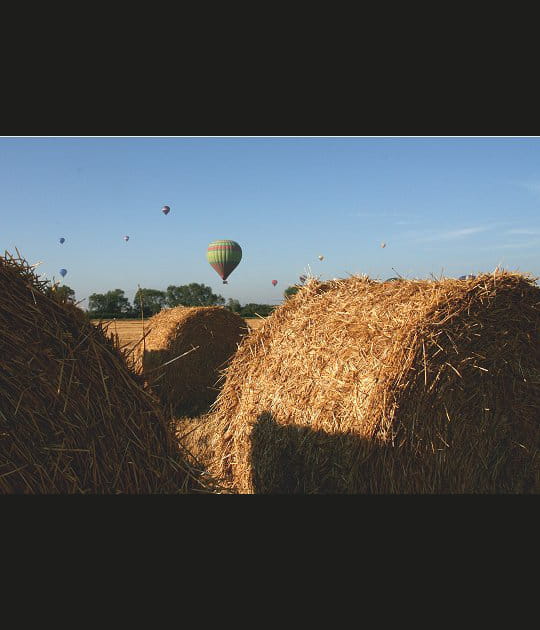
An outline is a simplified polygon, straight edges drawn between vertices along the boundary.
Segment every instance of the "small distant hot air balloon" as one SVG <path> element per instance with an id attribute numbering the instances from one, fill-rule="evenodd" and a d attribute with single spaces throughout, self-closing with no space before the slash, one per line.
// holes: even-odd
<path id="1" fill-rule="evenodd" d="M 306 281 L 307 277 L 308 276 L 302 275 L 299 278 L 300 282 L 303 283 Z"/>
<path id="2" fill-rule="evenodd" d="M 125 241 L 126 242 L 128 241 L 130 237 L 126 235 L 123 237 L 124 242 Z"/>
<path id="3" fill-rule="evenodd" d="M 66 239 L 63 237 L 62 236 L 59 240 L 60 244 L 63 244 L 64 243 Z"/>
<path id="4" fill-rule="evenodd" d="M 381 248 L 385 248 L 386 247 L 386 243 L 384 242 L 381 243 Z"/>
<path id="5" fill-rule="evenodd" d="M 60 269 L 59 272 L 62 277 L 65 277 L 66 273 L 67 275 L 67 270 L 65 269 Z"/>
<path id="6" fill-rule="evenodd" d="M 217 240 L 210 243 L 207 248 L 206 256 L 209 263 L 223 280 L 223 284 L 227 284 L 227 278 L 238 265 L 242 258 L 242 250 L 239 244 L 232 240 Z"/>
<path id="7" fill-rule="evenodd" d="M 272 285 L 275 287 L 278 283 L 278 281 L 276 280 L 272 280 Z"/>
<path id="8" fill-rule="evenodd" d="M 324 258 L 324 257 L 323 255 L 319 255 L 318 258 L 321 262 Z"/>
<path id="9" fill-rule="evenodd" d="M 170 207 L 166 205 L 162 207 L 162 211 L 166 216 L 170 211 Z"/>

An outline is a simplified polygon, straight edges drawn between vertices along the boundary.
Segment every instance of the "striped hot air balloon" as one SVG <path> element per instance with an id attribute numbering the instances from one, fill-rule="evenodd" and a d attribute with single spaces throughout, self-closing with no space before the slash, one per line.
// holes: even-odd
<path id="1" fill-rule="evenodd" d="M 208 245 L 206 257 L 209 263 L 223 280 L 223 284 L 227 284 L 227 278 L 238 265 L 242 258 L 242 250 L 239 244 L 232 240 L 216 240 Z"/>
<path id="2" fill-rule="evenodd" d="M 162 207 L 162 210 L 163 214 L 167 215 L 170 211 L 170 207 L 166 205 Z"/>

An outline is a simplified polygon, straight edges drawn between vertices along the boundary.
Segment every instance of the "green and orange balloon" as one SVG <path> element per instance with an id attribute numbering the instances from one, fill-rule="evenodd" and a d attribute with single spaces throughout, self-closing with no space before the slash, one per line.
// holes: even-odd
<path id="1" fill-rule="evenodd" d="M 242 250 L 239 244 L 232 240 L 216 240 L 208 245 L 206 257 L 209 263 L 223 280 L 223 284 L 227 284 L 227 279 L 232 272 L 238 265 L 242 258 Z"/>

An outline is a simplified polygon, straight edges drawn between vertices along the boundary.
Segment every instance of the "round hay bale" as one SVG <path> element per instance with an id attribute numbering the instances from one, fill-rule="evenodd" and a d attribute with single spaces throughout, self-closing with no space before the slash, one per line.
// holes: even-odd
<path id="1" fill-rule="evenodd" d="M 146 324 L 147 334 L 143 343 L 138 345 L 138 362 L 148 383 L 163 405 L 167 407 L 173 415 L 193 415 L 206 411 L 215 400 L 219 391 L 218 384 L 222 370 L 237 350 L 239 344 L 249 330 L 243 318 L 223 307 L 178 307 L 163 310 L 150 318 Z"/>
<path id="2" fill-rule="evenodd" d="M 212 412 L 199 427 L 178 423 L 178 436 L 220 481 L 238 493 L 536 493 L 540 491 L 539 427 L 540 423 L 540 288 L 527 276 L 501 271 L 467 280 L 404 280 L 381 283 L 362 276 L 326 283 L 312 281 L 272 314 L 261 328 L 243 343 L 227 371 L 225 383 Z"/>
<path id="3" fill-rule="evenodd" d="M 76 307 L 60 303 L 45 293 L 46 283 L 39 280 L 24 260 L 0 256 L 0 435 L 0 494 L 22 493 L 33 494 L 88 493 L 180 493 L 203 490 L 197 470 L 188 464 L 154 398 L 139 386 L 120 354 L 99 328 L 93 326 Z"/>

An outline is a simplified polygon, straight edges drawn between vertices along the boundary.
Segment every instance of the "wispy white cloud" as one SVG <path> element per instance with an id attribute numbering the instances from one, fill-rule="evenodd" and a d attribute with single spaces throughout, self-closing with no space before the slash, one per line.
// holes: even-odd
<path id="1" fill-rule="evenodd" d="M 498 225 L 487 225 L 483 226 L 469 227 L 451 230 L 441 231 L 435 231 L 411 232 L 409 233 L 416 242 L 428 242 L 450 240 L 465 238 L 472 235 L 488 231 L 494 229 Z"/>
<path id="2" fill-rule="evenodd" d="M 540 230 L 539 231 L 515 230 L 504 232 L 505 235 L 512 234 L 517 236 L 521 235 L 528 236 L 526 235 L 538 236 L 539 238 L 533 238 L 533 239 L 510 242 L 505 242 L 487 245 L 482 245 L 478 247 L 475 247 L 475 251 L 481 252 L 486 251 L 495 252 L 502 249 L 505 250 L 512 249 L 516 250 L 529 249 L 535 247 L 540 248 Z"/>
<path id="3" fill-rule="evenodd" d="M 381 211 L 359 211 L 350 213 L 346 216 L 352 217 L 367 218 L 398 218 L 406 220 L 415 219 L 421 216 L 417 214 L 412 214 L 393 211 L 383 210 Z"/>
<path id="4" fill-rule="evenodd" d="M 508 249 L 525 249 L 533 247 L 540 247 L 540 239 L 533 240 L 517 243 L 508 243 L 498 246 L 499 248 Z"/>
<path id="5" fill-rule="evenodd" d="M 531 235 L 540 235 L 540 229 L 528 228 L 522 228 L 524 229 L 518 228 L 520 229 L 512 229 L 507 231 L 507 234 L 512 234 Z"/>

